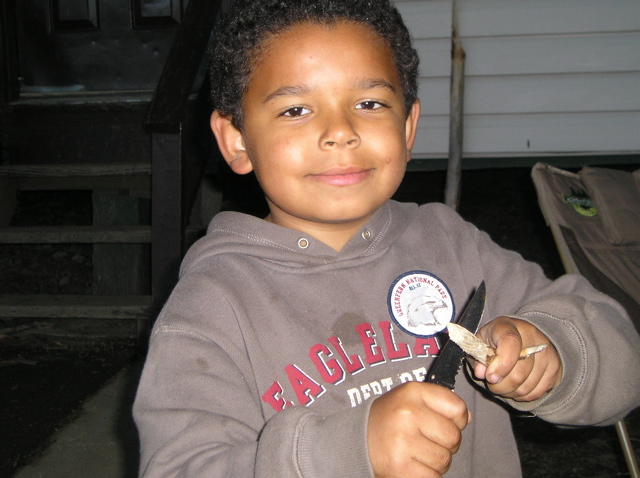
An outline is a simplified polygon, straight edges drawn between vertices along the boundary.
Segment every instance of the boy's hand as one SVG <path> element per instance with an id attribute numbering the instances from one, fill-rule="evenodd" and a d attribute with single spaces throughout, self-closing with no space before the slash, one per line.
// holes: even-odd
<path id="1" fill-rule="evenodd" d="M 453 455 L 458 451 L 462 437 L 461 432 L 470 420 L 470 415 L 463 400 L 450 390 L 442 386 L 420 382 L 410 382 L 393 389 L 375 400 L 370 411 L 368 430 L 368 440 L 369 454 L 375 477 L 439 477 L 449 469 Z"/>
<path id="2" fill-rule="evenodd" d="M 558 384 L 562 376 L 562 366 L 558 353 L 550 340 L 534 326 L 527 322 L 506 317 L 499 317 L 485 325 L 480 329 L 477 335 L 490 345 L 496 349 L 497 354 L 488 366 L 478 363 L 474 367 L 474 375 L 481 380 L 485 380 L 490 391 L 497 395 L 519 401 L 531 401 L 539 398 Z M 540 344 L 548 344 L 546 349 L 523 360 L 518 360 L 519 353 L 523 348 Z"/>

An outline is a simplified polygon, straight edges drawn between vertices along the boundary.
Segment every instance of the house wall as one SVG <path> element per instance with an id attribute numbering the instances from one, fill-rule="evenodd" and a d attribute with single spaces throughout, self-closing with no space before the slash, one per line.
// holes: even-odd
<path id="1" fill-rule="evenodd" d="M 520 157 L 607 155 L 632 155 L 640 153 L 640 1 L 631 0 L 457 0 L 459 34 L 466 52 L 464 110 L 464 158 L 504 158 L 505 162 Z M 420 97 L 423 109 L 414 158 L 430 160 L 446 158 L 448 154 L 450 63 L 452 0 L 395 0 L 412 33 L 421 58 Z"/>

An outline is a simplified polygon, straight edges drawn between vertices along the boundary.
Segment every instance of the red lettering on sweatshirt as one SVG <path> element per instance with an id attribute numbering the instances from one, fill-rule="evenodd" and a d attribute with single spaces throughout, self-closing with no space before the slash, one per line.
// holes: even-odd
<path id="1" fill-rule="evenodd" d="M 354 374 L 362 370 L 364 366 L 360 357 L 356 353 L 348 357 L 345 351 L 339 338 L 334 336 L 328 339 L 331 344 L 333 345 L 337 352 L 339 354 L 347 372 L 351 374 Z"/>
<path id="2" fill-rule="evenodd" d="M 406 343 L 402 343 L 396 344 L 393 335 L 393 327 L 389 321 L 382 321 L 378 323 L 381 328 L 386 347 L 387 357 L 392 361 L 408 359 L 412 356 Z"/>
<path id="3" fill-rule="evenodd" d="M 388 359 L 394 361 L 419 357 L 427 357 L 437 355 L 441 349 L 437 337 L 415 337 L 412 346 L 404 342 L 396 343 L 393 325 L 390 321 L 379 321 L 377 331 L 370 323 L 364 323 L 354 326 L 355 331 L 359 336 L 365 354 L 364 361 L 358 353 L 349 354 L 345 349 L 340 338 L 335 336 L 329 337 L 328 341 L 332 348 L 322 343 L 317 343 L 309 348 L 309 357 L 323 382 L 334 385 L 340 384 L 347 378 L 347 374 L 353 375 L 363 370 L 366 364 L 370 366 L 380 365 Z M 296 365 L 289 364 L 284 369 L 299 404 L 307 406 L 311 404 L 327 390 Z M 260 397 L 276 411 L 281 411 L 296 404 L 283 398 L 284 390 L 278 381 L 274 381 L 267 391 Z M 377 333 L 381 333 L 383 343 L 377 344 Z M 409 380 L 409 375 L 402 375 L 401 381 Z M 366 395 L 368 391 L 364 389 L 360 392 Z M 427 373 L 423 366 L 420 373 Z M 371 382 L 372 387 L 379 382 Z M 376 387 L 373 391 L 378 394 Z"/>
<path id="4" fill-rule="evenodd" d="M 322 358 L 322 356 L 331 357 L 333 353 L 324 345 L 319 343 L 311 347 L 309 354 L 309 357 L 316 367 L 322 379 L 327 383 L 336 384 L 342 381 L 345 375 L 344 371 L 338 361 L 332 358 L 327 360 Z"/>
<path id="5" fill-rule="evenodd" d="M 321 395 L 325 390 L 324 388 L 312 379 L 295 365 L 290 364 L 285 367 L 285 371 L 289 379 L 291 385 L 298 399 L 299 404 L 307 406 L 314 402 L 315 398 Z"/>
<path id="6" fill-rule="evenodd" d="M 286 407 L 294 405 L 293 402 L 287 402 L 282 396 L 283 390 L 280 384 L 276 380 L 270 387 L 262 396 L 262 400 L 270 405 L 274 410 L 278 412 L 284 410 Z"/>
<path id="7" fill-rule="evenodd" d="M 356 330 L 360 336 L 364 350 L 366 363 L 370 365 L 378 365 L 386 360 L 375 339 L 375 332 L 370 324 L 365 323 L 355 326 Z"/>
<path id="8" fill-rule="evenodd" d="M 431 355 L 435 355 L 439 353 L 440 349 L 438 341 L 435 337 L 421 338 L 423 337 L 416 337 L 413 349 L 413 354 L 417 357 L 427 357 Z"/>

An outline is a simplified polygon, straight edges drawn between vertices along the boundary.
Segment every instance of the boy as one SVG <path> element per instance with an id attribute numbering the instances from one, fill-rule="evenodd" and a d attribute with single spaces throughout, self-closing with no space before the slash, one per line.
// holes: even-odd
<path id="1" fill-rule="evenodd" d="M 489 238 L 442 205 L 417 206 L 389 201 L 403 177 L 415 136 L 420 108 L 417 98 L 417 56 L 400 16 L 387 0 L 239 0 L 217 36 L 212 65 L 214 113 L 210 122 L 223 156 L 236 174 L 256 173 L 271 212 L 264 220 L 236 213 L 221 213 L 212 221 L 207 236 L 190 250 L 182 266 L 180 281 L 157 321 L 134 409 L 142 443 L 141 476 L 321 476 L 325 477 L 388 476 L 519 477 L 517 452 L 504 402 L 557 423 L 573 425 L 614 423 L 638 404 L 640 378 L 636 352 L 640 341 L 621 307 L 573 275 L 550 283 L 537 266 L 495 245 Z M 454 391 L 422 381 L 439 348 L 438 334 L 456 317 L 482 279 L 487 283 L 487 299 L 480 335 L 498 350 L 491 366 L 475 365 L 475 385 L 461 373 Z M 543 342 L 549 346 L 542 352 L 519 362 L 520 349 Z"/>

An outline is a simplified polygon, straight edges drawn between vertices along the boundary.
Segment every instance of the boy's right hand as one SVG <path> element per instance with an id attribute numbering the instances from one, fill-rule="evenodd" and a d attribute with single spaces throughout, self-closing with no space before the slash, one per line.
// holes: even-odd
<path id="1" fill-rule="evenodd" d="M 462 436 L 461 432 L 467 425 L 470 420 L 470 413 L 462 399 L 446 387 L 420 382 L 409 382 L 393 389 L 376 399 L 371 407 L 368 428 L 368 440 L 369 454 L 375 477 L 439 477 L 449 469 L 452 461 L 452 455 L 458 451 Z"/>

